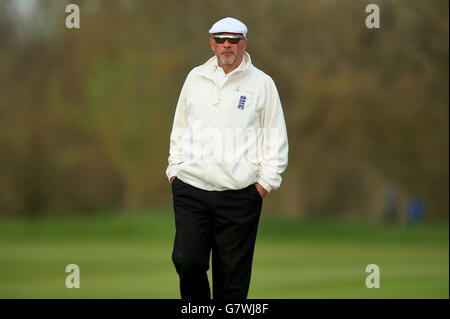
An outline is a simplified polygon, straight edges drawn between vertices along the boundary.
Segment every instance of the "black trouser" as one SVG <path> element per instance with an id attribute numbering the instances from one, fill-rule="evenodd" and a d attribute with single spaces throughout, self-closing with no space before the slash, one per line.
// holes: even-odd
<path id="1" fill-rule="evenodd" d="M 254 247 L 259 219 L 262 205 L 262 199 L 254 184 L 239 190 L 213 191 L 207 191 L 194 187 L 176 178 L 172 183 L 173 200 L 175 216 L 176 232 L 172 259 L 180 279 L 180 285 L 181 299 L 211 299 L 211 294 L 207 274 L 209 267 L 210 252 L 212 251 L 212 265 L 213 295 L 214 299 L 246 299 L 249 287 Z"/>

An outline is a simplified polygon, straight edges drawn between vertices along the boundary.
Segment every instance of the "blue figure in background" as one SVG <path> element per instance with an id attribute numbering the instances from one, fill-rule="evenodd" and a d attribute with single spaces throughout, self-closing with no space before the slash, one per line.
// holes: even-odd
<path id="1" fill-rule="evenodd" d="M 419 222 L 423 219 L 424 215 L 424 205 L 423 201 L 419 198 L 418 197 L 414 197 L 409 203 L 407 210 L 407 217 L 408 223 L 413 224 L 415 224 Z"/>

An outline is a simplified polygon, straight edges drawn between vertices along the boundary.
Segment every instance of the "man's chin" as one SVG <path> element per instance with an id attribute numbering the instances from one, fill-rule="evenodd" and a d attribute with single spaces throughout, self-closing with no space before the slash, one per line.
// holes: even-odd
<path id="1" fill-rule="evenodd" d="M 220 60 L 221 64 L 225 66 L 231 66 L 235 63 L 236 59 L 232 58 L 234 59 L 223 59 L 221 56 Z"/>

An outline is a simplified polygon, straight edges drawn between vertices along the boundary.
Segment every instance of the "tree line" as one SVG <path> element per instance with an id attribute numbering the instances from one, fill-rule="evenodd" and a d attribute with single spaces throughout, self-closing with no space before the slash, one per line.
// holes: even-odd
<path id="1" fill-rule="evenodd" d="M 427 219 L 448 219 L 449 204 L 448 195 L 448 1 L 372 1 L 380 7 L 380 29 L 366 29 L 365 24 L 365 4 L 358 1 L 187 1 L 80 1 L 81 28 L 70 30 L 65 27 L 65 7 L 53 1 L 38 1 L 31 16 L 14 15 L 13 0 L 0 3 L 0 150 L 0 215 L 87 214 L 101 210 L 126 211 L 137 208 L 171 206 L 171 192 L 165 173 L 169 147 L 169 136 L 179 91 L 189 70 L 211 57 L 207 31 L 214 22 L 226 16 L 236 17 L 248 25 L 248 50 L 254 65 L 270 75 L 277 85 L 285 114 L 290 146 L 288 167 L 284 174 L 281 188 L 266 198 L 265 209 L 289 215 L 351 217 L 374 220 L 384 218 L 386 198 L 394 200 L 398 218 L 403 218 L 412 199 L 419 198 L 424 202 Z"/>

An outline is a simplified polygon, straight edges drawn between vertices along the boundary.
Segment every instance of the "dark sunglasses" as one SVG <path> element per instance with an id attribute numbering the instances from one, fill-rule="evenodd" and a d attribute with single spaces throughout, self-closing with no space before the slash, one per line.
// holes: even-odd
<path id="1" fill-rule="evenodd" d="M 235 44 L 239 43 L 240 40 L 244 40 L 244 38 L 239 36 L 234 36 L 236 37 L 230 36 L 223 36 L 217 35 L 219 36 L 214 36 L 213 38 L 217 44 L 224 44 L 227 39 L 230 44 Z"/>

